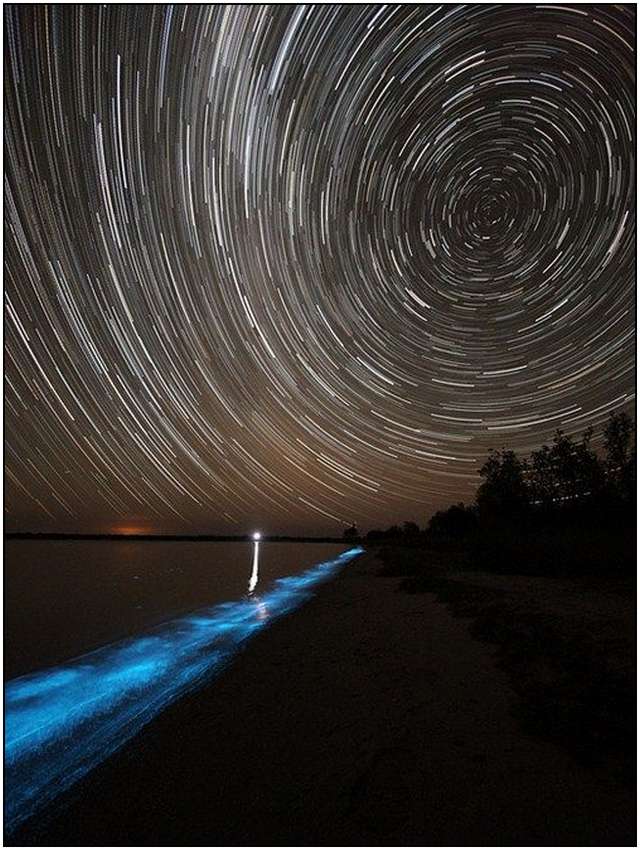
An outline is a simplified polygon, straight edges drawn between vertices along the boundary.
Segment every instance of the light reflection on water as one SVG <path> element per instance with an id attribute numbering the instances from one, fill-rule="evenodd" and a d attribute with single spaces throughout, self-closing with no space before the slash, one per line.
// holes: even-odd
<path id="1" fill-rule="evenodd" d="M 4 663 L 5 680 L 9 680 L 49 667 L 56 667 L 73 658 L 117 641 L 145 633 L 157 625 L 187 614 L 202 607 L 239 599 L 246 593 L 252 566 L 253 542 L 99 541 L 32 541 L 10 540 L 5 544 L 4 573 L 5 624 Z M 300 572 L 316 564 L 336 557 L 346 547 L 334 544 L 287 542 L 265 542 L 260 539 L 259 556 L 259 589 L 269 586 L 274 579 Z"/>
<path id="2" fill-rule="evenodd" d="M 254 592 L 258 582 L 258 573 L 259 551 L 259 540 L 255 540 L 254 544 L 253 559 L 252 569 L 248 589 L 250 595 Z"/>
<path id="3" fill-rule="evenodd" d="M 268 623 L 296 608 L 312 596 L 314 586 L 327 579 L 364 550 L 358 546 L 296 575 L 277 579 L 261 597 L 255 595 L 258 579 L 259 541 L 255 541 L 248 597 L 239 601 L 219 604 L 163 624 L 142 635 L 114 643 L 72 660 L 63 665 L 11 680 L 5 686 L 5 825 L 9 831 L 88 772 L 139 731 L 141 727 L 180 696 L 201 686 L 227 665 L 242 644 Z"/>

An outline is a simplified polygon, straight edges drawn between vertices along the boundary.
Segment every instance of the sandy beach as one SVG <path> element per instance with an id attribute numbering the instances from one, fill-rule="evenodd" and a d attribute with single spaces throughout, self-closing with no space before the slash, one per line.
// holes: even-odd
<path id="1" fill-rule="evenodd" d="M 455 617 L 432 593 L 414 594 L 399 591 L 400 578 L 376 576 L 381 565 L 370 552 L 354 562 L 301 609 L 262 632 L 212 684 L 168 708 L 137 737 L 8 841 L 8 845 L 499 845 L 635 845 L 635 793 L 601 771 L 586 769 L 559 745 L 527 735 L 512 714 L 515 695 L 504 672 L 496 665 L 494 648 L 471 637 L 466 620 Z"/>

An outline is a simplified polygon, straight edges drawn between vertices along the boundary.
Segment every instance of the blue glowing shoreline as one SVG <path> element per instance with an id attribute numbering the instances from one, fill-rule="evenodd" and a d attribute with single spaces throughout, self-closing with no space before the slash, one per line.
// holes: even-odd
<path id="1" fill-rule="evenodd" d="M 332 576 L 364 550 L 357 546 L 298 575 L 277 579 L 264 594 L 205 608 L 156 627 L 142 635 L 113 643 L 54 667 L 9 681 L 5 687 L 5 771 L 4 792 L 5 828 L 10 832 L 86 774 L 136 734 L 149 721 L 179 697 L 205 684 L 231 660 L 242 644 L 262 628 L 312 598 L 314 587 Z"/>

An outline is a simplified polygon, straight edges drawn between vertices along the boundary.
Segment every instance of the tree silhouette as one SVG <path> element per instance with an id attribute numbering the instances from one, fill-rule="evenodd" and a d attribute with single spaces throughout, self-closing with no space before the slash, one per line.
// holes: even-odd
<path id="1" fill-rule="evenodd" d="M 442 537 L 454 539 L 466 538 L 477 527 L 477 514 L 474 507 L 467 507 L 461 502 L 444 510 L 436 512 L 430 520 L 428 528 L 430 534 L 436 537 Z"/>
<path id="2" fill-rule="evenodd" d="M 418 536 L 420 532 L 420 528 L 415 522 L 409 521 L 405 521 L 403 524 L 403 535 L 408 538 L 414 538 Z"/>
<path id="3" fill-rule="evenodd" d="M 534 541 L 541 530 L 557 533 L 566 530 L 587 532 L 617 529 L 635 521 L 636 476 L 635 423 L 626 412 L 610 416 L 604 431 L 605 457 L 600 457 L 592 447 L 593 428 L 589 428 L 579 437 L 572 437 L 557 429 L 550 445 L 543 445 L 526 459 L 519 458 L 514 451 L 504 448 L 490 451 L 480 471 L 482 481 L 476 493 L 476 504 L 470 508 L 461 503 L 435 513 L 429 521 L 426 540 L 446 542 L 458 540 L 475 541 L 479 545 L 501 545 L 509 537 L 516 546 L 522 534 L 530 535 L 529 540 Z M 396 526 L 381 534 L 385 536 L 400 533 Z"/>
<path id="4" fill-rule="evenodd" d="M 554 465 L 554 455 L 552 450 L 548 445 L 544 445 L 539 449 L 531 454 L 529 469 L 529 485 L 532 504 L 537 505 L 548 512 L 553 506 L 557 497 L 557 483 Z"/>
<path id="5" fill-rule="evenodd" d="M 555 434 L 551 453 L 552 468 L 555 480 L 555 501 L 575 502 L 576 499 L 582 499 L 598 492 L 602 486 L 604 479 L 602 467 L 597 456 L 590 446 L 593 429 L 589 428 L 583 433 L 581 441 L 577 443 L 559 429 Z"/>
<path id="6" fill-rule="evenodd" d="M 636 454 L 635 447 L 632 443 L 635 429 L 633 421 L 627 413 L 622 412 L 617 414 L 611 414 L 604 432 L 607 456 L 606 461 L 606 470 L 609 487 L 618 497 L 633 504 L 636 494 Z"/>
<path id="7" fill-rule="evenodd" d="M 524 513 L 528 507 L 529 501 L 525 477 L 529 468 L 526 462 L 519 459 L 514 451 L 503 449 L 501 450 L 491 450 L 487 460 L 479 471 L 484 480 L 477 492 L 477 503 L 481 514 L 487 518 L 515 517 Z"/>
<path id="8" fill-rule="evenodd" d="M 629 415 L 623 412 L 618 414 L 611 414 L 604 431 L 605 441 L 605 446 L 607 453 L 607 465 L 611 471 L 617 471 L 625 467 L 629 460 L 631 453 L 631 441 L 633 433 L 633 423 Z"/>

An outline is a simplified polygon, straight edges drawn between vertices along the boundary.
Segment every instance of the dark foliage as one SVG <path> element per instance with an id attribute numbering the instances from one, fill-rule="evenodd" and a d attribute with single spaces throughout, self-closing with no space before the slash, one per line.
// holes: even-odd
<path id="1" fill-rule="evenodd" d="M 492 450 L 479 472 L 483 480 L 477 492 L 476 506 L 466 508 L 460 504 L 434 514 L 429 525 L 429 536 L 436 540 L 455 539 L 465 541 L 473 538 L 486 544 L 487 538 L 508 543 L 510 537 L 552 531 L 575 531 L 580 528 L 590 532 L 593 522 L 601 531 L 633 526 L 635 516 L 636 455 L 632 444 L 634 429 L 633 422 L 626 412 L 611 416 L 605 430 L 605 456 L 600 458 L 591 446 L 592 429 L 586 430 L 578 441 L 558 430 L 551 443 L 531 453 L 529 458 L 522 459 L 509 449 Z"/>
<path id="2" fill-rule="evenodd" d="M 491 450 L 487 460 L 479 471 L 484 480 L 478 489 L 476 499 L 481 518 L 485 521 L 491 521 L 499 517 L 502 521 L 520 517 L 527 509 L 529 501 L 526 479 L 529 467 L 525 461 L 521 461 L 512 450 Z"/>
<path id="3" fill-rule="evenodd" d="M 431 552 L 465 552 L 474 568 L 494 572 L 564 576 L 607 572 L 612 576 L 628 573 L 636 569 L 634 548 L 636 461 L 633 420 L 625 412 L 610 416 L 604 432 L 605 456 L 599 457 L 592 447 L 592 429 L 587 429 L 579 440 L 557 431 L 550 445 L 544 445 L 524 460 L 508 449 L 492 450 L 480 471 L 482 479 L 474 505 L 456 504 L 433 515 L 424 532 L 412 521 L 383 530 L 371 530 L 365 538 L 368 545 L 391 544 L 405 548 L 428 546 Z"/>
<path id="4" fill-rule="evenodd" d="M 634 562 L 629 533 L 635 526 L 636 453 L 633 441 L 635 425 L 627 413 L 611 415 L 604 432 L 605 456 L 600 458 L 591 446 L 592 429 L 585 431 L 579 440 L 557 430 L 551 445 L 544 445 L 524 460 L 508 449 L 491 450 L 480 471 L 483 480 L 478 489 L 475 505 L 459 503 L 433 514 L 425 531 L 414 522 L 369 531 L 365 539 L 369 545 L 389 544 L 411 547 L 428 545 L 431 549 L 472 551 L 478 567 L 490 570 L 565 575 L 579 573 L 581 563 L 585 572 L 597 572 L 608 561 L 615 572 L 629 569 Z M 356 539 L 359 535 L 355 526 L 345 532 L 345 539 Z M 612 541 L 611 534 L 622 544 L 622 548 Z M 606 539 L 605 549 L 598 543 Z"/>
<path id="5" fill-rule="evenodd" d="M 423 533 L 415 522 L 404 522 L 402 529 L 399 525 L 394 525 L 385 530 L 376 529 L 369 531 L 366 537 L 366 542 L 370 544 L 388 543 L 392 543 L 400 545 L 420 545 L 423 540 Z"/>
<path id="6" fill-rule="evenodd" d="M 478 529 L 478 509 L 474 506 L 466 506 L 461 502 L 443 511 L 439 511 L 433 515 L 429 523 L 428 530 L 429 534 L 432 538 L 447 539 L 451 541 L 466 540 Z"/>

